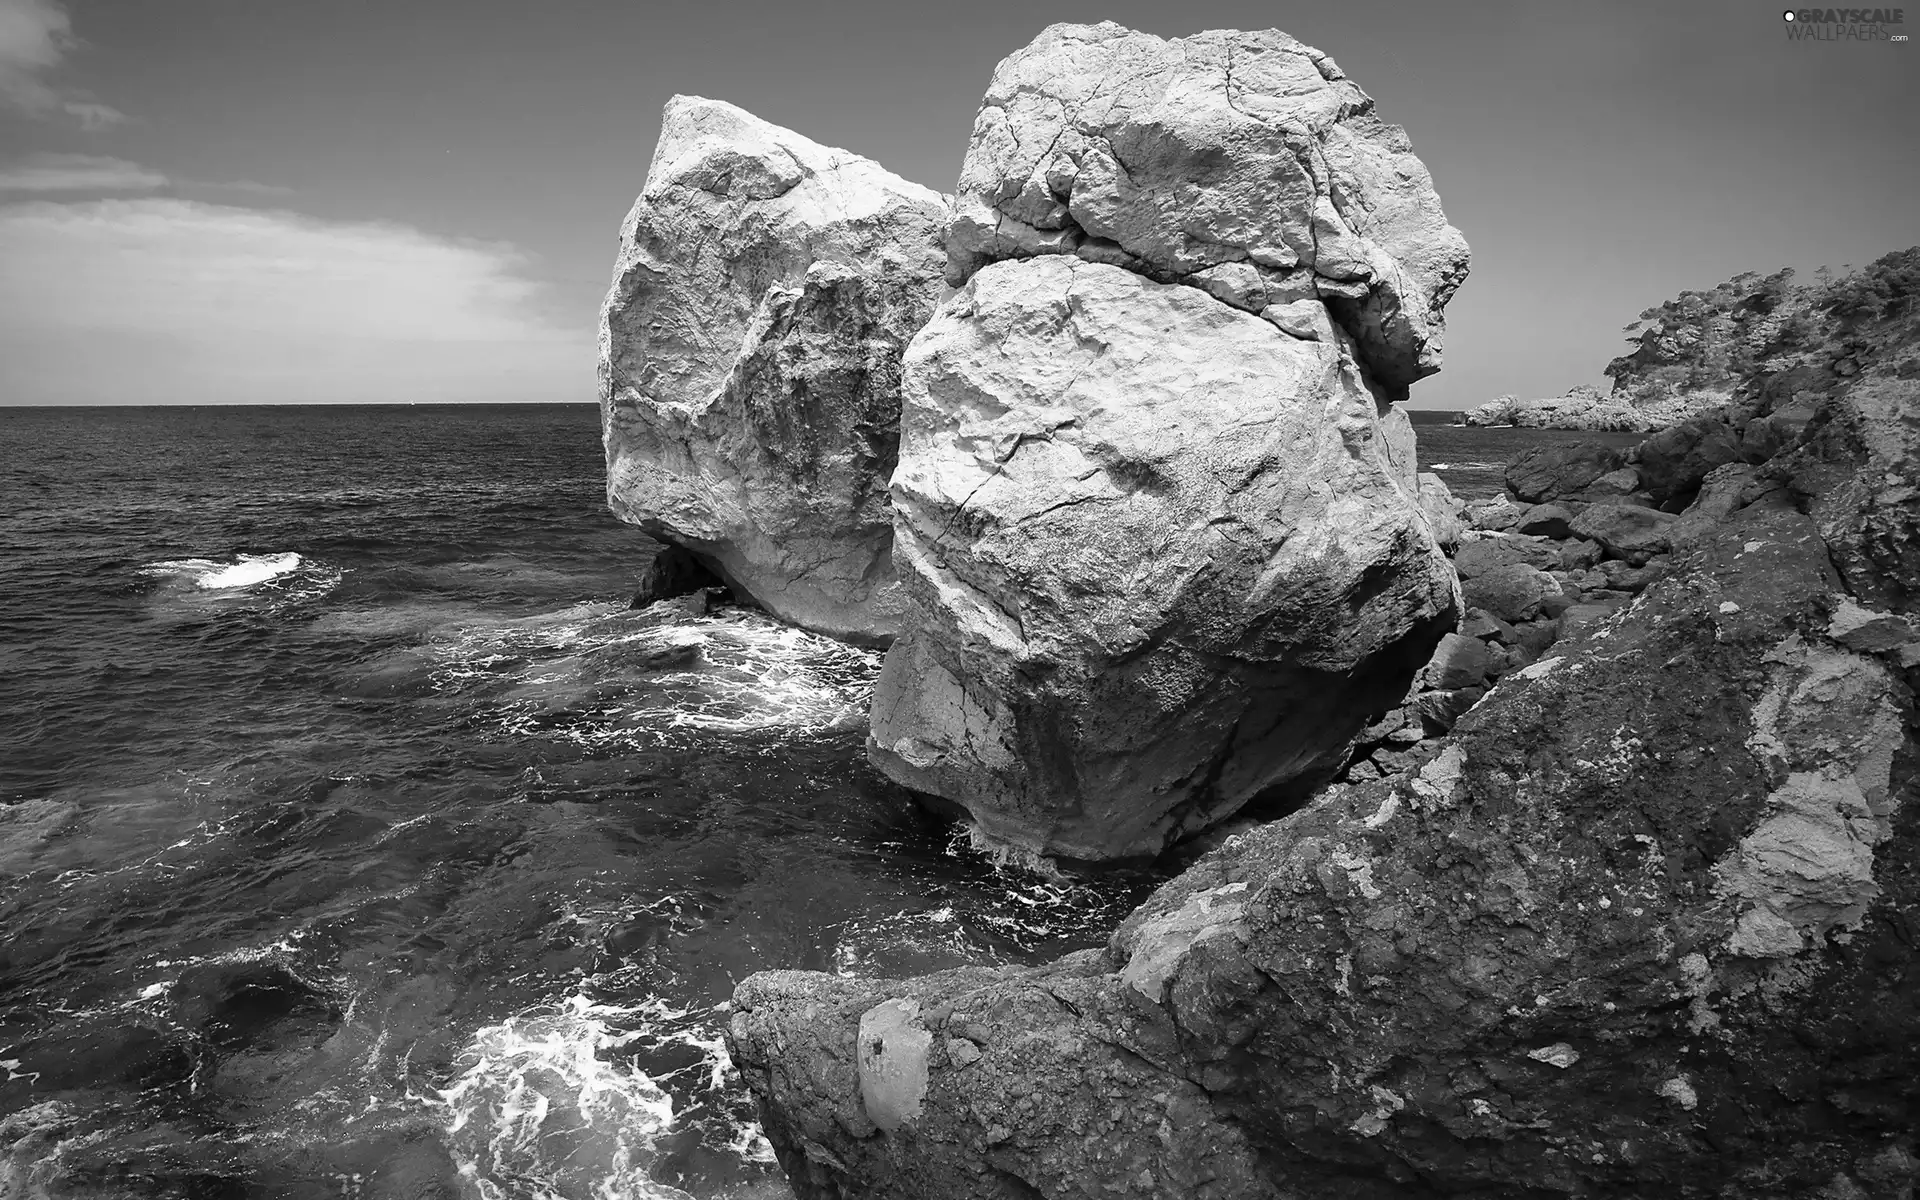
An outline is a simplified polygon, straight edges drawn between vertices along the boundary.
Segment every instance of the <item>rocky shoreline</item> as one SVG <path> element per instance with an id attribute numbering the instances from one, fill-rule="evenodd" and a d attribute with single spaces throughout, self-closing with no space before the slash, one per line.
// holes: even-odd
<path id="1" fill-rule="evenodd" d="M 1757 379 L 1725 430 L 1672 430 L 1631 452 L 1542 450 L 1512 465 L 1509 497 L 1479 507 L 1455 558 L 1471 608 L 1401 706 L 1375 723 L 1336 783 L 1291 817 L 1239 830 L 1129 916 L 1106 947 L 1035 969 L 965 970 L 895 982 L 782 972 L 754 976 L 737 991 L 729 1043 L 800 1197 L 1258 1196 L 1908 1196 L 1920 1168 L 1912 1146 L 1920 1008 L 1911 914 L 1920 910 L 1920 760 L 1912 689 L 1920 679 L 1920 390 L 1911 379 Z"/>
<path id="2" fill-rule="evenodd" d="M 800 1198 L 1717 1196 L 1909 1197 L 1918 1174 L 1920 761 L 1913 688 L 1920 683 L 1920 282 L 1892 255 L 1855 299 L 1822 300 L 1825 325 L 1792 322 L 1776 277 L 1663 309 L 1617 375 L 1715 401 L 1630 448 L 1555 444 L 1513 461 L 1503 496 L 1463 507 L 1416 464 L 1407 389 L 1440 368 L 1445 306 L 1467 273 L 1468 252 L 1405 137 L 1327 55 L 1275 31 L 1160 39 L 1112 25 L 1053 25 L 994 71 L 950 201 L 713 100 L 673 101 L 603 316 L 602 392 L 612 509 L 673 546 L 647 582 L 649 600 L 719 581 L 795 625 L 889 647 L 872 706 L 868 758 L 884 774 L 1022 855 L 1092 864 L 1199 852 L 1097 948 L 1039 967 L 973 968 L 893 981 L 775 970 L 739 984 L 727 1044 Z"/>

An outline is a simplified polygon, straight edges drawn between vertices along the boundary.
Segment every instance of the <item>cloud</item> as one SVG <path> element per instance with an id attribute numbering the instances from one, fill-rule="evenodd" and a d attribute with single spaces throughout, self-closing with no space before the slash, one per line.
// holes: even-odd
<path id="1" fill-rule="evenodd" d="M 63 114 L 79 122 L 87 130 L 97 130 L 121 123 L 126 118 L 118 110 L 97 102 L 83 92 L 56 88 L 43 78 L 57 68 L 69 50 L 76 46 L 69 16 L 58 0 L 0 0 L 0 101 L 35 116 Z"/>
<path id="2" fill-rule="evenodd" d="M 393 224 L 328 222 L 303 215 L 146 196 L 70 203 L 33 201 L 0 208 L 0 403 L 273 403 L 589 400 L 594 396 L 592 331 L 564 326 L 543 309 L 543 287 L 528 277 L 528 260 L 510 246 L 454 240 Z"/>
<path id="3" fill-rule="evenodd" d="M 123 191 L 147 191 L 168 187 L 168 176 L 122 159 L 93 155 L 47 153 L 34 155 L 14 164 L 0 166 L 0 192 Z"/>
<path id="4" fill-rule="evenodd" d="M 39 153 L 0 167 L 0 194 L 56 192 L 135 192 L 176 190 L 268 196 L 292 195 L 292 188 L 247 181 L 213 181 L 171 177 L 161 172 L 123 159 L 89 154 Z"/>

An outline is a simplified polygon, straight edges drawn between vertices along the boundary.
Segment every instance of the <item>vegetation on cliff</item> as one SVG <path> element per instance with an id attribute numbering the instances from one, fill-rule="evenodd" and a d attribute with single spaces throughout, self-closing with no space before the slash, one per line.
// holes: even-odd
<path id="1" fill-rule="evenodd" d="M 1911 356 L 1920 370 L 1920 356 L 1912 347 L 1920 316 L 1920 246 L 1885 255 L 1863 268 L 1836 275 L 1822 267 L 1813 283 L 1797 283 L 1791 267 L 1765 275 L 1747 271 L 1708 290 L 1691 290 L 1646 311 L 1625 328 L 1633 349 L 1609 362 L 1603 372 L 1613 382 L 1609 396 L 1583 384 L 1563 396 L 1527 402 L 1504 396 L 1465 415 L 1466 424 L 1654 431 L 1724 406 L 1742 380 L 1803 365 L 1830 366 L 1844 378 L 1893 352 Z"/>

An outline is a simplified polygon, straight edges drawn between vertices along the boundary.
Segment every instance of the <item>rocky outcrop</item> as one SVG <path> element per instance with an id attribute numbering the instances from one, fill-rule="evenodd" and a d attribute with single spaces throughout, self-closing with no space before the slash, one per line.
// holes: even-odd
<path id="1" fill-rule="evenodd" d="M 988 262 L 1063 253 L 1201 289 L 1296 336 L 1322 339 L 1327 314 L 1351 336 L 1372 379 L 1393 399 L 1440 366 L 1443 308 L 1468 271 L 1467 244 L 1446 221 L 1429 176 L 1401 129 L 1380 120 L 1370 99 L 1324 54 L 1279 32 L 1211 31 L 1169 41 L 1109 23 L 1054 26 L 998 66 L 975 123 L 948 233 L 949 281 L 957 287 Z"/>
<path id="2" fill-rule="evenodd" d="M 1465 271 L 1466 251 L 1403 139 L 1325 56 L 1278 33 L 1208 33 L 1173 43 L 1109 25 L 1052 27 L 998 67 L 976 123 L 947 236 L 951 296 L 908 351 L 900 466 L 894 477 L 896 558 L 912 607 L 875 692 L 869 757 L 895 781 L 964 806 L 990 839 L 1078 860 L 1152 855 L 1262 796 L 1298 795 L 1330 774 L 1368 713 L 1393 703 L 1456 615 L 1456 589 L 1436 542 L 1461 535 L 1443 484 L 1417 478 L 1411 423 L 1387 399 L 1438 366 L 1442 308 Z"/>
<path id="3" fill-rule="evenodd" d="M 1251 1196 L 1413 1198 L 1449 1196 L 1907 1197 L 1920 1179 L 1913 1120 L 1920 1107 L 1920 992 L 1912 913 L 1920 910 L 1920 642 L 1920 384 L 1878 375 L 1846 386 L 1796 389 L 1816 417 L 1743 483 L 1711 474 L 1697 501 L 1723 510 L 1662 560 L 1637 567 L 1591 542 L 1500 537 L 1468 558 L 1480 573 L 1585 561 L 1567 577 L 1640 590 L 1626 603 L 1569 607 L 1548 653 L 1506 671 L 1445 737 L 1414 741 L 1385 776 L 1335 786 L 1293 816 L 1241 832 L 1158 891 L 1098 950 L 1042 967 L 960 971 L 895 982 L 786 973 L 752 978 L 737 993 L 729 1040 L 800 1197 Z M 887 1131 L 862 1110 L 860 1085 L 895 1044 L 856 1045 L 865 1016 L 886 1004 L 914 1034 L 913 1113 Z M 1427 671 L 1432 684 L 1461 684 L 1499 664 L 1450 639 Z M 1469 631 L 1493 653 L 1514 627 L 1479 613 Z M 1760 380 L 1743 426 L 1773 404 Z"/>
<path id="4" fill-rule="evenodd" d="M 1562 396 L 1525 400 L 1505 395 L 1460 414 L 1460 424 L 1482 427 L 1510 426 L 1545 429 L 1626 432 L 1652 432 L 1719 409 L 1729 397 L 1725 391 L 1694 393 L 1678 396 L 1634 400 L 1620 396 L 1607 396 L 1590 386 L 1580 384 Z"/>
<path id="5" fill-rule="evenodd" d="M 826 148 L 720 102 L 682 96 L 669 101 L 645 187 L 622 228 L 620 254 L 601 324 L 601 387 L 610 505 L 617 516 L 694 553 L 736 590 L 784 620 L 833 636 L 884 642 L 897 632 L 901 603 L 891 564 L 891 522 L 885 488 L 896 462 L 900 355 L 933 308 L 941 272 L 942 197 L 845 151 Z"/>

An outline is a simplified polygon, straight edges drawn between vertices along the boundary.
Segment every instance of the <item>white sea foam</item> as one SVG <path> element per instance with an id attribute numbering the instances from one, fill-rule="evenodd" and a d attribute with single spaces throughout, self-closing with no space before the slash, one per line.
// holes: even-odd
<path id="1" fill-rule="evenodd" d="M 155 562 L 140 569 L 143 575 L 184 579 L 203 589 L 242 589 L 254 586 L 298 570 L 303 560 L 298 553 L 287 552 L 273 555 L 240 555 L 229 561 L 196 558 Z"/>
<path id="2" fill-rule="evenodd" d="M 754 612 L 732 610 L 670 624 L 636 627 L 619 606 L 591 603 L 532 618 L 470 623 L 441 630 L 430 640 L 434 685 L 445 691 L 491 690 L 500 705 L 502 723 L 510 733 L 558 738 L 597 748 L 655 739 L 680 731 L 747 733 L 763 731 L 821 732 L 849 727 L 863 720 L 880 654 L 779 624 Z"/>
<path id="3" fill-rule="evenodd" d="M 673 1103 L 667 1093 L 644 1073 L 601 1056 L 637 1035 L 613 1033 L 609 1021 L 630 1022 L 640 1011 L 600 1005 L 578 994 L 556 1006 L 540 1009 L 479 1030 L 456 1064 L 461 1074 L 439 1097 L 447 1105 L 447 1141 L 462 1175 L 485 1200 L 526 1197 L 556 1200 L 595 1197 L 624 1200 L 688 1200 L 687 1193 L 652 1178 L 646 1171 L 655 1158 L 654 1147 L 674 1123 Z"/>

